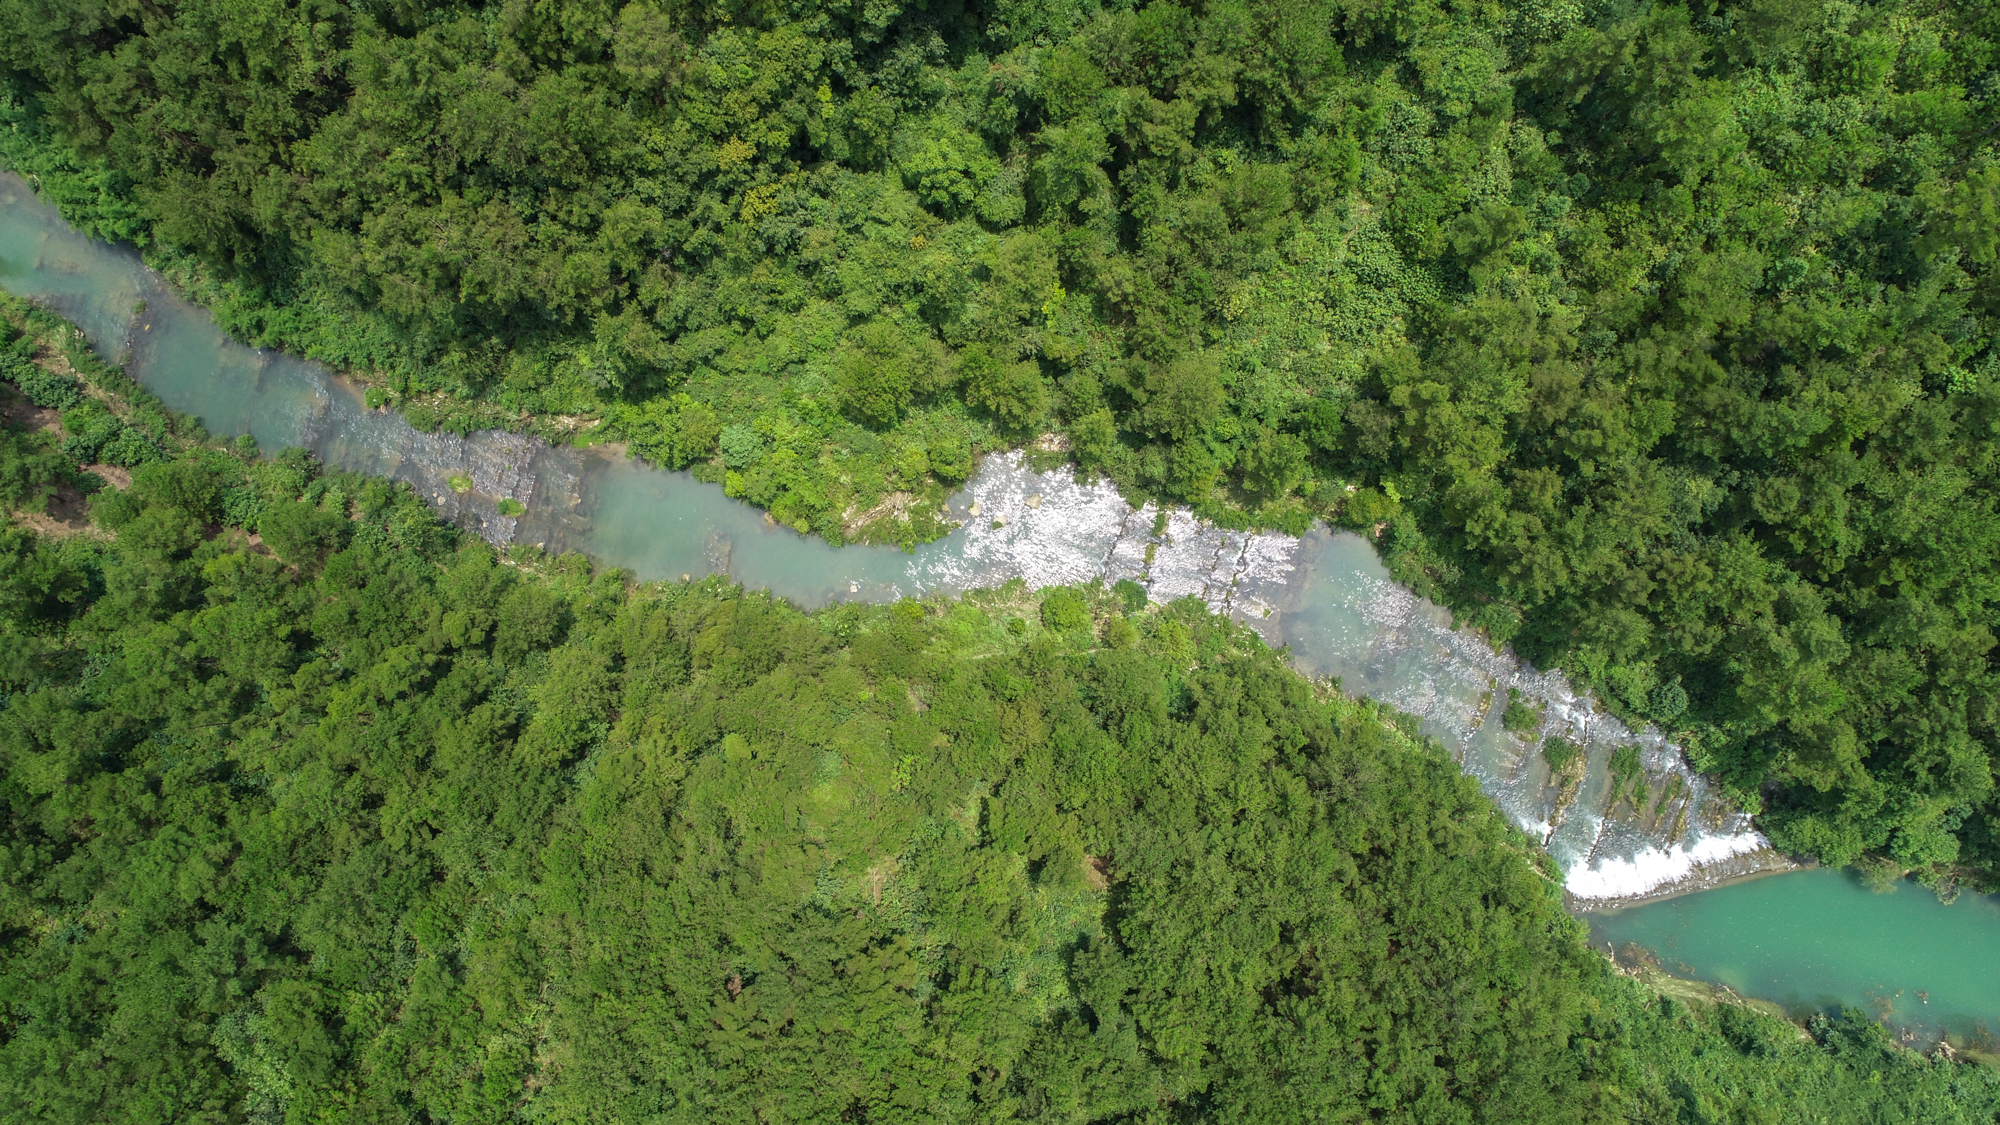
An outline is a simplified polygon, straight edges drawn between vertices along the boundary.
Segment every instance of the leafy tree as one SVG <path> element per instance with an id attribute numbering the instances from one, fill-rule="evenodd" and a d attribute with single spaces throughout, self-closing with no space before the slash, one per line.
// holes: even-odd
<path id="1" fill-rule="evenodd" d="M 11 430 L 0 431 L 0 504 L 8 508 L 40 512 L 57 490 L 70 476 L 71 462 L 38 437 Z"/>
<path id="2" fill-rule="evenodd" d="M 1141 405 L 1140 418 L 1149 431 L 1178 443 L 1185 443 L 1204 434 L 1215 422 L 1224 403 L 1225 396 L 1218 367 L 1213 357 L 1197 355 L 1185 357 L 1146 370 L 1141 381 L 1129 390 Z"/>
<path id="3" fill-rule="evenodd" d="M 622 428 L 627 435 L 633 453 L 666 468 L 681 469 L 695 461 L 705 459 L 714 452 L 722 431 L 714 411 L 705 404 L 696 402 L 684 393 L 668 399 L 652 400 L 643 409 L 628 413 Z"/>
<path id="4" fill-rule="evenodd" d="M 308 566 L 318 563 L 327 551 L 338 546 L 349 522 L 340 514 L 329 512 L 314 504 L 295 500 L 286 500 L 266 506 L 259 518 L 258 531 L 280 558 L 293 565 Z"/>
<path id="5" fill-rule="evenodd" d="M 1031 430 L 1039 424 L 1049 410 L 1050 396 L 1038 364 L 1031 360 L 1004 364 L 982 349 L 969 349 L 962 358 L 966 398 L 968 402 L 991 413 L 1006 431 L 1016 433 Z"/>
<path id="6" fill-rule="evenodd" d="M 1042 599 L 1041 616 L 1044 625 L 1051 630 L 1072 631 L 1088 629 L 1091 624 L 1091 614 L 1089 605 L 1071 589 L 1064 587 L 1056 589 Z"/>
<path id="7" fill-rule="evenodd" d="M 893 426 L 912 402 L 919 388 L 918 357 L 913 354 L 901 330 L 891 322 L 878 320 L 862 326 L 841 359 L 837 380 L 843 408 L 859 421 L 880 428 Z"/>
<path id="8" fill-rule="evenodd" d="M 1305 476 L 1308 470 L 1308 449 L 1304 441 L 1295 435 L 1266 429 L 1260 432 L 1255 442 L 1244 447 L 1239 459 L 1245 488 L 1280 498 L 1291 492 Z"/>

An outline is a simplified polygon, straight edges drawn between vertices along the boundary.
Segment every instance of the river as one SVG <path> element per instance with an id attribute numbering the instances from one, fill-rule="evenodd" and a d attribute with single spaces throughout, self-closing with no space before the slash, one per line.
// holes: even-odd
<path id="1" fill-rule="evenodd" d="M 1992 1056 L 2000 1046 L 2000 976 L 1995 955 L 2000 942 L 2000 896 L 1964 896 L 1948 906 L 1922 887 L 1905 882 L 1889 893 L 1871 893 L 1855 872 L 1817 869 L 1758 879 L 1639 906 L 1598 911 L 1586 916 L 1597 947 L 1638 945 L 1672 974 L 1718 982 L 1744 995 L 1776 1001 L 1796 1016 L 1848 1005 L 1862 1009 L 1914 1036 L 1947 1032 L 1960 1047 L 1971 1045 Z"/>
<path id="2" fill-rule="evenodd" d="M 463 436 L 417 432 L 395 413 L 366 408 L 360 388 L 312 361 L 237 344 L 126 249 L 91 240 L 69 227 L 16 176 L 0 173 L 0 287 L 56 309 L 172 408 L 195 415 L 218 437 L 252 433 L 265 451 L 304 445 L 331 466 L 407 481 L 448 519 L 496 544 L 531 543 L 552 551 L 577 550 L 651 580 L 720 573 L 809 607 L 850 599 L 880 601 L 935 591 L 954 592 L 1022 579 L 1033 585 L 1134 578 L 1159 602 L 1191 594 L 1253 626 L 1273 645 L 1289 645 L 1298 670 L 1413 715 L 1562 866 L 1574 906 L 1586 910 L 1646 900 L 1788 865 L 1655 731 L 1633 732 L 1577 695 L 1559 673 L 1537 672 L 1453 624 L 1449 613 L 1392 581 L 1369 542 L 1351 533 L 1316 530 L 1300 538 L 1208 528 L 1182 510 L 1132 509 L 1108 484 L 1028 471 L 1018 455 L 988 455 L 951 505 L 961 528 L 914 551 L 833 545 L 789 531 L 687 474 L 662 472 L 607 451 L 553 447 L 526 436 L 490 430 Z M 1689 952 L 1686 926 L 1716 928 L 1711 905 L 1794 885 L 1835 888 L 1819 874 L 1799 872 L 1604 915 L 1633 935 L 1676 933 Z M 1542 706 L 1545 735 L 1561 735 L 1585 748 L 1583 768 L 1555 778 L 1533 742 L 1501 728 L 1510 689 Z M 1883 962 L 1846 977 L 1751 987 L 1864 1005 L 1871 989 L 1897 988 L 1891 949 Z M 1638 799 L 1612 800 L 1611 754 L 1626 744 L 1638 746 L 1647 784 Z M 1878 917 L 1884 900 L 1839 883 L 1826 916 Z M 2000 962 L 2000 926 L 1982 926 L 1978 957 L 1960 972 Z M 2000 1020 L 2000 999 L 1974 989 L 1963 991 L 1974 1017 Z M 1684 922 L 1640 924 L 1665 909 Z M 518 518 L 501 514 L 502 499 L 526 506 Z M 1942 966 L 1961 953 L 1956 945 L 1931 960 Z M 469 477 L 470 490 L 453 491 L 450 477 Z"/>

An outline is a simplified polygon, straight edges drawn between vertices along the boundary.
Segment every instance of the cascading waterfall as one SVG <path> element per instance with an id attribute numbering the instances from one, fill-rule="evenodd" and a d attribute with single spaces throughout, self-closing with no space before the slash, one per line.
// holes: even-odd
<path id="1" fill-rule="evenodd" d="M 217 435 L 253 434 L 265 450 L 304 445 L 329 465 L 405 481 L 447 518 L 493 543 L 580 550 L 649 580 L 720 573 L 808 605 L 995 586 L 1019 577 L 1032 585 L 1132 578 L 1160 602 L 1191 595 L 1252 625 L 1273 645 L 1289 645 L 1299 670 L 1416 716 L 1524 829 L 1539 837 L 1566 871 L 1569 892 L 1587 904 L 1649 896 L 1787 863 L 1654 731 L 1636 735 L 1574 693 L 1561 674 L 1534 671 L 1451 623 L 1450 614 L 1391 581 L 1370 543 L 1351 533 L 1317 530 L 1303 537 L 1233 532 L 1203 525 L 1184 510 L 1133 509 L 1109 484 L 1029 471 L 1020 454 L 989 456 L 950 506 L 960 530 L 909 554 L 887 548 L 837 547 L 792 532 L 686 475 L 655 471 L 606 451 L 553 447 L 523 435 L 490 431 L 463 436 L 419 432 L 394 413 L 368 409 L 360 389 L 315 363 L 234 343 L 127 250 L 95 242 L 68 227 L 14 175 L 0 176 L 0 285 L 60 311 L 172 408 L 196 415 Z M 1509 688 L 1541 705 L 1545 730 L 1584 747 L 1583 766 L 1552 778 L 1538 740 L 1501 729 Z M 1638 746 L 1643 776 L 1613 776 L 1613 756 L 1624 745 Z M 518 517 L 501 513 L 503 499 L 526 507 Z"/>

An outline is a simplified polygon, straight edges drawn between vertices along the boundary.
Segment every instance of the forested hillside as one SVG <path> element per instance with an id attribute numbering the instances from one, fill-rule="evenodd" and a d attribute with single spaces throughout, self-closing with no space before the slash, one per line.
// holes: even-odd
<path id="1" fill-rule="evenodd" d="M 1301 529 L 1321 514 L 1374 533 L 1400 576 L 1542 665 L 1559 665 L 1628 717 L 1662 723 L 1794 852 L 2000 887 L 1993 767 L 2000 707 L 1992 666 L 2000 518 L 1994 507 L 2000 364 L 1993 342 L 2000 227 L 2000 8 L 1980 0 L 1400 3 L 689 5 L 646 1 L 388 5 L 24 0 L 0 8 L 0 60 L 11 89 L 3 151 L 94 230 L 143 242 L 244 338 L 306 350 L 373 378 L 422 425 L 530 424 L 553 436 L 623 437 L 641 457 L 696 471 L 803 531 L 909 542 L 944 530 L 935 502 L 982 449 L 1052 431 L 1079 468 L 1227 519 Z"/>
<path id="2" fill-rule="evenodd" d="M 124 489 L 77 469 L 59 430 L 8 428 L 0 459 L 11 523 L 0 531 L 0 1120 L 42 1123 L 660 1121 L 1995 1121 L 2000 1074 L 1905 1052 L 1861 1013 L 1800 1029 L 1741 1007 L 1676 1004 L 1612 973 L 1563 911 L 1550 865 L 1438 748 L 1408 737 L 1386 715 L 1293 673 L 1250 632 L 1191 601 L 1151 607 L 1135 587 L 1000 592 L 809 614 L 718 581 L 639 587 L 576 556 L 507 555 L 459 537 L 399 485 L 320 470 L 296 450 L 268 460 L 216 447 L 114 392 L 108 369 L 69 379 L 31 338 L 9 352 L 7 369 L 29 395 L 93 401 L 155 443 Z M 50 487 L 68 498 L 93 478 L 92 527 L 32 522 Z"/>

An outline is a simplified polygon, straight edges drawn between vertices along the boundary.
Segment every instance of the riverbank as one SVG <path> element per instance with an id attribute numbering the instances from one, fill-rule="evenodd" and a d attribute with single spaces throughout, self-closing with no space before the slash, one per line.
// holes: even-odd
<path id="1" fill-rule="evenodd" d="M 1110 482 L 1051 472 L 1022 452 L 986 455 L 959 491 L 925 503 L 927 518 L 956 528 L 946 537 L 910 548 L 834 546 L 685 473 L 666 473 L 604 449 L 549 444 L 510 431 L 428 432 L 371 405 L 368 390 L 313 362 L 236 343 L 208 315 L 130 253 L 80 237 L 21 184 L 1 206 L 7 243 L 29 267 L 9 282 L 75 319 L 107 354 L 124 354 L 148 386 L 222 435 L 251 434 L 265 450 L 304 446 L 331 466 L 405 481 L 448 519 L 499 546 L 524 543 L 552 553 L 575 550 L 652 579 L 719 573 L 809 607 L 850 600 L 878 601 L 1026 581 L 1030 586 L 1132 580 L 1160 602 L 1191 596 L 1247 622 L 1311 677 L 1340 679 L 1348 692 L 1385 703 L 1441 742 L 1494 799 L 1557 858 L 1580 899 L 1630 899 L 1689 876 L 1699 865 L 1763 846 L 1754 826 L 1654 730 L 1632 731 L 1561 674 L 1531 669 L 1392 577 L 1374 539 L 1315 527 L 1298 536 L 1233 527 L 1184 508 L 1132 504 Z M 1514 692 L 1546 718 L 1535 737 L 1518 738 L 1497 719 Z M 1584 748 L 1563 781 L 1552 778 L 1540 746 L 1557 736 Z"/>
<path id="2" fill-rule="evenodd" d="M 1825 1013 L 1791 1011 L 1776 1001 L 1741 994 L 1724 984 L 1676 975 L 1663 967 L 1657 954 L 1633 943 L 1619 948 L 1607 943 L 1596 947 L 1616 974 L 1632 980 L 1657 997 L 1708 1012 L 1728 1007 L 1791 1024 L 1800 1043 L 1816 1043 L 1812 1028 L 1816 1017 L 1824 1019 Z M 2000 1044 L 1988 1039 L 1954 1042 L 1950 1036 L 1912 1027 L 1889 1029 L 1894 1042 L 1899 1049 L 1938 1063 L 1968 1063 L 2000 1069 Z"/>
<path id="3" fill-rule="evenodd" d="M 1630 942 L 1623 947 L 1597 946 L 1616 973 L 1635 981 L 1659 997 L 1700 1008 L 1735 1007 L 1791 1023 L 1802 1043 L 1815 1041 L 1809 1028 L 1814 1016 L 1827 1014 L 1813 1011 L 1796 1012 L 1775 1001 L 1742 994 L 1722 983 L 1676 975 L 1662 967 L 1657 954 Z M 1929 1029 L 1905 1026 L 1888 1029 L 1898 1047 L 1937 1062 L 1964 1062 L 2000 1069 L 2000 1043 L 1984 1038 L 1954 1040 L 1951 1036 Z"/>
<path id="4" fill-rule="evenodd" d="M 1991 1054 L 2000 1039 L 2000 981 L 1989 968 L 2000 961 L 2000 896 L 1963 894 L 1947 905 L 1929 890 L 1906 880 L 1881 893 L 1852 871 L 1812 868 L 1739 881 L 1654 902 L 1592 910 L 1584 914 L 1595 948 L 1640 949 L 1673 975 L 1716 982 L 1743 996 L 1778 1003 L 1794 1020 L 1849 1007 L 1865 1011 L 1910 1044 L 1949 1036 L 1954 1048 Z"/>
<path id="5" fill-rule="evenodd" d="M 511 432 L 429 433 L 369 404 L 366 390 L 297 357 L 241 346 L 130 253 L 82 237 L 19 184 L 0 200 L 0 257 L 15 264 L 0 281 L 70 317 L 106 354 L 123 355 L 143 384 L 223 437 L 250 433 L 264 450 L 304 446 L 331 467 L 404 481 L 446 518 L 500 547 L 523 543 L 554 554 L 574 550 L 651 580 L 718 573 L 810 608 L 840 601 L 886 601 L 1021 582 L 1031 586 L 1138 581 L 1157 602 L 1192 596 L 1249 624 L 1304 671 L 1410 716 L 1416 730 L 1439 741 L 1517 823 L 1541 840 L 1585 897 L 1631 897 L 1686 874 L 1697 857 L 1751 850 L 1761 843 L 1751 826 L 1655 732 L 1632 732 L 1557 674 L 1528 669 L 1391 578 L 1372 540 L 1316 528 L 1299 537 L 1219 526 L 1183 508 L 1134 507 L 1110 483 L 1039 471 L 1022 453 L 988 455 L 959 491 L 939 501 L 934 517 L 960 526 L 945 538 L 913 548 L 836 546 L 778 523 L 689 473 L 664 473 L 606 450 L 553 446 Z M 1513 691 L 1546 716 L 1545 730 L 1586 748 L 1570 782 L 1553 785 L 1537 741 L 1505 732 L 1497 717 Z"/>
<path id="6" fill-rule="evenodd" d="M 1448 616 L 1364 569 L 1329 591 L 1325 578 L 1343 571 L 1328 559 L 1370 549 L 1356 537 L 1248 537 L 1205 526 L 1186 513 L 1133 510 L 1117 498 L 1063 476 L 1044 477 L 1016 459 L 1002 457 L 979 476 L 954 509 L 982 532 L 978 546 L 930 560 L 933 570 L 902 570 L 903 578 L 922 577 L 928 590 L 1000 571 L 1027 571 L 1039 586 L 1103 577 L 1113 565 L 1129 565 L 1160 600 L 1192 595 L 1254 627 L 1276 648 L 1298 641 L 1291 653 L 1293 667 L 1309 674 L 1330 659 L 1345 661 L 1347 691 L 1362 690 L 1385 703 L 1383 715 L 1442 741 L 1456 738 L 1454 723 L 1470 722 L 1473 742 L 1445 742 L 1464 766 L 1500 797 L 1547 787 L 1546 780 L 1509 789 L 1508 781 L 1534 762 L 1533 744 L 1507 734 L 1492 713 L 1511 682 L 1545 700 L 1566 728 L 1599 745 L 1613 739 L 1615 721 L 1591 710 L 1555 677 L 1516 666 L 1449 626 Z M 1762 848 L 1653 889 L 1606 902 L 1567 896 L 1571 910 L 1595 911 L 1694 896 L 1691 892 L 1728 887 L 1780 869 L 1781 856 Z M 722 499 L 719 504 L 746 526 L 729 533 L 767 549 L 739 551 L 725 540 L 715 570 L 731 573 L 771 563 L 772 546 L 810 544 L 814 566 L 852 559 L 853 548 L 838 551 L 765 521 L 761 514 Z M 483 535 L 499 530 L 461 502 L 465 495 L 449 488 L 426 496 L 437 514 Z M 852 583 L 844 593 L 852 600 L 891 600 L 900 595 L 891 582 L 864 589 Z M 647 474 L 717 504 L 716 490 L 676 475 Z M 1476 743 L 1481 732 L 1514 758 L 1511 773 L 1490 771 L 1492 746 Z M 1373 623 L 1370 643 L 1345 648 L 1325 643 Z M 147 400 L 153 396 L 116 369 L 81 360 Z M 499 448 L 454 435 L 461 456 L 477 459 Z M 1092 529 L 1107 526 L 1106 513 L 1117 514 L 1111 538 L 1099 544 Z M 879 549 L 868 557 L 911 564 L 916 557 Z M 527 492 L 548 499 L 546 477 L 536 477 Z M 1334 627 L 1324 615 L 1337 611 L 1353 614 L 1346 626 Z M 487 470 L 479 470 L 477 490 L 497 489 Z M 1459 665 L 1450 654 L 1481 654 L 1478 663 Z M 53 332 L 54 317 L 34 312 L 42 329 Z M 1098 569 L 1081 579 L 1065 578 L 1077 567 Z M 1670 757 L 1672 748 L 1660 743 L 1648 751 Z M 1476 702 L 1460 689 L 1467 685 L 1480 689 Z M 355 453 L 350 444 L 336 443 L 328 449 Z"/>
<path id="7" fill-rule="evenodd" d="M 146 466 L 92 513 L 118 540 L 79 551 L 9 534 L 0 551 L 43 559 L 79 597 L 62 605 L 0 607 L 39 646 L 40 668 L 3 667 L 14 846 L 71 858 L 17 879 L 22 932 L 0 974 L 33 1008 L 0 1075 L 43 1074 L 94 1123 L 130 1092 L 129 1070 L 92 1085 L 105 1057 L 180 1065 L 188 1105 L 345 1106 L 354 1091 L 530 1117 L 567 1095 L 586 1108 L 606 1078 L 574 1068 L 629 1043 L 628 1027 L 591 1024 L 614 978 L 618 1011 L 669 1012 L 645 1028 L 648 1050 L 735 1048 L 741 1079 L 711 1101 L 726 1107 L 787 1080 L 805 1097 L 852 1080 L 855 1056 L 899 1051 L 897 1070 L 937 1070 L 928 1045 L 947 1034 L 962 1068 L 1014 1066 L 1030 1096 L 1062 1092 L 1070 1070 L 1039 1065 L 1061 1041 L 1099 1072 L 1148 1067 L 1126 1103 L 1144 1112 L 1172 1079 L 1189 1103 L 1226 1081 L 1261 1097 L 1286 1059 L 1345 1059 L 1346 1075 L 1298 1067 L 1274 1084 L 1335 1114 L 1357 1087 L 1408 1073 L 1385 1039 L 1471 1072 L 1513 1068 L 1542 1100 L 1533 1120 L 1567 1120 L 1598 1102 L 1698 1105 L 1751 1088 L 1789 1104 L 1936 1104 L 1972 1089 L 2000 1106 L 2000 1087 L 1982 1072 L 1934 1070 L 1864 1020 L 1825 1023 L 1809 1038 L 1758 1009 L 1668 1002 L 1659 985 L 1605 973 L 1546 890 L 1550 866 L 1444 756 L 1383 709 L 1298 680 L 1251 631 L 1188 600 L 1148 607 L 1125 586 L 1000 591 L 807 613 L 721 580 L 640 584 L 583 560 L 515 550 L 512 568 L 401 485 L 213 443 Z M 257 1046 L 283 1012 L 318 1018 L 352 1044 L 274 1090 Z M 63 760 L 35 751 L 87 718 L 101 729 L 146 730 L 124 753 Z M 193 837 L 219 860 L 184 873 L 174 911 L 155 908 L 156 861 Z M 253 960 L 172 957 L 222 929 L 269 953 Z M 402 1068 L 373 1063 L 421 1050 L 445 1077 L 429 1093 Z M 1202 1057 L 1230 1061 L 1232 1072 L 1175 1070 L 1193 1016 Z M 1318 1031 L 1305 1040 L 1269 1007 L 1289 979 L 1307 984 L 1283 998 Z M 680 1097 L 697 1079 L 652 1067 L 660 1098 Z M 192 1033 L 120 1041 L 118 1029 L 172 1022 Z M 741 1015 L 795 1008 L 768 1038 Z M 128 597 L 137 571 L 173 601 Z M 1193 709 L 1168 703 L 1177 679 L 1202 697 Z M 373 1015 L 334 1022 L 320 996 Z M 825 1069 L 800 1079 L 800 1039 Z M 150 987 L 163 963 L 186 988 Z M 1313 935 L 1354 935 L 1329 954 Z"/>
<path id="8" fill-rule="evenodd" d="M 1051 414 L 1026 427 L 963 406 L 949 393 L 930 409 L 914 409 L 885 431 L 860 424 L 824 402 L 802 406 L 793 395 L 770 396 L 751 414 L 741 407 L 745 389 L 682 387 L 697 394 L 685 404 L 707 414 L 693 452 L 685 436 L 679 394 L 636 405 L 612 398 L 583 413 L 546 413 L 504 404 L 483 391 L 411 390 L 409 373 L 352 367 L 312 346 L 324 333 L 296 337 L 284 330 L 300 321 L 280 315 L 214 274 L 206 262 L 153 245 L 144 258 L 179 299 L 196 304 L 259 347 L 327 368 L 363 395 L 369 406 L 393 412 L 419 433 L 466 436 L 485 431 L 508 432 L 555 446 L 585 449 L 616 442 L 650 469 L 691 472 L 706 483 L 724 484 L 732 498 L 766 511 L 774 522 L 837 546 L 897 546 L 907 550 L 948 537 L 954 526 L 937 514 L 944 501 L 963 487 L 975 462 L 992 456 L 1025 457 L 1042 470 L 1100 472 L 1077 461 L 1069 436 L 1040 428 L 1060 423 Z M 1216 483 L 1186 507 L 1206 522 L 1238 531 L 1298 533 L 1320 521 L 1335 525 L 1351 489 L 1334 483 L 1270 499 L 1228 482 L 1234 463 L 1220 465 Z M 1123 487 L 1141 500 L 1164 502 L 1127 476 Z M 719 439 L 731 430 L 731 449 Z"/>

